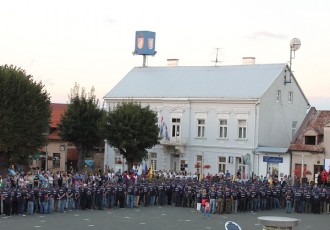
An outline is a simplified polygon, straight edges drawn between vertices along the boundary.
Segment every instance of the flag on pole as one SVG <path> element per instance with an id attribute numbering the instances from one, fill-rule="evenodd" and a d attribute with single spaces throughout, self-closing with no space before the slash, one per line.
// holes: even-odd
<path id="1" fill-rule="evenodd" d="M 148 172 L 147 162 L 146 164 L 145 162 L 144 175 L 145 179 L 146 177 L 146 176 Z"/>
<path id="2" fill-rule="evenodd" d="M 142 168 L 143 168 L 142 164 L 139 164 L 138 170 L 137 173 L 140 177 L 142 174 Z"/>
<path id="3" fill-rule="evenodd" d="M 152 178 L 153 172 L 153 168 L 151 163 L 149 173 L 149 178 Z"/>

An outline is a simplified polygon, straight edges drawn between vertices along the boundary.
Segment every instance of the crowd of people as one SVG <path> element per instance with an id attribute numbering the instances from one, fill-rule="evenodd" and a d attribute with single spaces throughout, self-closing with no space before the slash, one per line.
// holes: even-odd
<path id="1" fill-rule="evenodd" d="M 177 174 L 173 172 L 161 172 L 156 174 L 150 179 L 142 176 L 138 176 L 133 172 L 125 172 L 109 170 L 103 174 L 100 169 L 96 174 L 69 174 L 61 172 L 52 173 L 39 170 L 32 170 L 26 173 L 22 172 L 9 173 L 4 179 L 0 174 L 0 215 L 32 215 L 36 213 L 45 214 L 56 212 L 63 213 L 67 211 L 84 210 L 100 210 L 118 208 L 136 208 L 142 206 L 146 207 L 158 205 L 172 205 L 176 207 L 193 208 L 203 213 L 222 214 L 253 212 L 275 209 L 282 209 L 289 214 L 293 211 L 299 213 L 330 213 L 330 187 L 325 183 L 309 183 L 302 184 L 293 182 L 287 177 L 280 178 L 264 177 L 255 177 L 251 179 L 241 179 L 240 174 L 234 177 L 227 173 L 223 173 L 213 176 L 209 175 L 202 179 L 197 175 Z"/>

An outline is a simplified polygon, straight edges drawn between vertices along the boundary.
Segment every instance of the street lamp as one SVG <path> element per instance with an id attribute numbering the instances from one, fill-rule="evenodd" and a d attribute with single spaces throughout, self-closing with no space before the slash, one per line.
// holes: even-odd
<path id="1" fill-rule="evenodd" d="M 301 164 L 301 181 L 303 177 L 304 167 L 304 155 L 302 155 Z"/>
<path id="2" fill-rule="evenodd" d="M 49 134 L 49 130 L 46 130 L 46 132 L 41 134 L 44 135 L 46 138 L 45 153 L 45 170 L 47 173 L 48 169 L 48 148 Z"/>
<path id="3" fill-rule="evenodd" d="M 108 142 L 105 138 L 104 143 L 105 141 L 104 156 L 104 171 L 105 173 L 109 162 L 107 161 L 109 161 L 108 150 Z"/>

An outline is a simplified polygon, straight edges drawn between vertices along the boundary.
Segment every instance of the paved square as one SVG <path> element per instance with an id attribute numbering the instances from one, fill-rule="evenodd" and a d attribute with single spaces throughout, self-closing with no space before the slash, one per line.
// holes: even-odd
<path id="1" fill-rule="evenodd" d="M 56 213 L 43 215 L 37 214 L 30 216 L 19 216 L 15 215 L 11 217 L 1 216 L 0 221 L 0 230 L 35 229 L 59 230 L 74 229 L 81 230 L 85 229 L 110 230 L 108 229 L 141 230 L 151 229 L 156 230 L 171 230 L 178 229 L 182 230 L 207 229 L 225 229 L 225 223 L 228 221 L 233 221 L 239 224 L 243 230 L 257 230 L 262 228 L 258 220 L 258 216 L 280 216 L 300 219 L 298 226 L 294 229 L 304 230 L 311 229 L 330 230 L 330 214 L 297 214 L 299 213 L 286 214 L 284 209 L 280 209 L 269 211 L 262 211 L 255 213 L 243 213 L 224 215 L 211 215 L 211 220 L 203 219 L 200 213 L 191 208 L 185 208 L 169 206 L 156 206 L 152 207 L 143 207 L 131 209 L 127 208 L 123 209 L 119 209 L 98 211 L 74 211 L 63 213 Z"/>

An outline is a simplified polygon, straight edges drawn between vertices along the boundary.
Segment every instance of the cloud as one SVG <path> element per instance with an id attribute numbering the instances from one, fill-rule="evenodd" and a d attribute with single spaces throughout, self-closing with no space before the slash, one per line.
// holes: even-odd
<path id="1" fill-rule="evenodd" d="M 288 37 L 288 35 L 282 34 L 277 34 L 267 31 L 258 31 L 256 32 L 255 32 L 248 36 L 248 38 L 253 39 L 267 38 L 280 39 L 287 39 Z"/>

